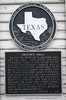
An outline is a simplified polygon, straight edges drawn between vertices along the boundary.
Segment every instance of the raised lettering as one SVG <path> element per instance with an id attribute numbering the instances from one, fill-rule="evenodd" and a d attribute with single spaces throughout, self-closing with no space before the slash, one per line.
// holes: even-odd
<path id="1" fill-rule="evenodd" d="M 41 27 L 42 30 L 44 30 L 44 24 L 42 24 Z"/>
<path id="2" fill-rule="evenodd" d="M 31 30 L 35 30 L 35 25 L 31 25 L 33 29 Z"/>

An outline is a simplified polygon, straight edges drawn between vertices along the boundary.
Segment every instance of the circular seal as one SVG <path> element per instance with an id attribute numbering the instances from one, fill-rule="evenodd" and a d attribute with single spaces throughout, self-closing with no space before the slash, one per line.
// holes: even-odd
<path id="1" fill-rule="evenodd" d="M 46 7 L 43 5 L 36 3 L 29 3 L 25 4 L 16 9 L 14 13 L 13 13 L 11 17 L 9 26 L 10 32 L 12 38 L 19 47 L 24 49 L 27 50 L 39 50 L 44 48 L 49 45 L 53 38 L 55 34 L 56 28 L 56 23 L 55 18 L 51 11 Z"/>

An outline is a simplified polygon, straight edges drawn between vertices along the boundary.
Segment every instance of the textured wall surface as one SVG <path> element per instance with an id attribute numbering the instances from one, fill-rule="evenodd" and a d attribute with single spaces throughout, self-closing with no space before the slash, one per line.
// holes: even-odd
<path id="1" fill-rule="evenodd" d="M 0 94 L 1 100 L 66 100 L 66 61 L 65 48 L 66 50 L 65 45 L 66 38 L 65 36 L 66 32 L 65 21 L 65 0 L 0 0 Z M 24 51 L 22 50 L 14 44 L 9 33 L 9 21 L 12 14 L 16 8 L 17 8 L 24 3 L 26 3 L 27 2 L 37 2 L 42 4 L 49 8 L 53 13 L 56 19 L 57 25 L 57 29 L 56 34 L 53 41 L 52 42 L 46 49 L 42 50 L 43 51 L 61 51 L 62 53 L 62 61 L 61 59 L 62 65 L 62 90 L 63 90 L 61 95 L 57 95 L 59 94 L 52 96 L 54 95 L 49 95 L 45 96 L 47 95 L 37 96 L 21 96 L 21 95 L 19 96 L 15 95 L 17 96 L 10 95 L 12 96 L 6 96 L 5 93 L 5 65 L 4 61 L 5 61 L 4 57 L 5 51 Z"/>

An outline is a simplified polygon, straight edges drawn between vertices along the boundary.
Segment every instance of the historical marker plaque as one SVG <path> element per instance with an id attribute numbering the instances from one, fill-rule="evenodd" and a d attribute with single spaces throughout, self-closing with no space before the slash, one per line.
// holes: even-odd
<path id="1" fill-rule="evenodd" d="M 6 75 L 5 73 L 6 78 L 5 76 L 6 84 L 6 94 L 49 94 L 54 93 L 52 94 L 60 93 L 62 92 L 61 83 L 61 52 L 6 52 L 5 55 L 5 71 Z"/>
<path id="2" fill-rule="evenodd" d="M 50 44 L 54 37 L 56 29 L 56 23 L 55 18 L 51 11 L 46 7 L 43 5 L 36 3 L 28 3 L 26 4 L 25 4 L 16 9 L 15 11 L 12 15 L 10 21 L 9 27 L 11 36 L 14 41 L 19 47 L 24 49 L 27 50 L 31 50 L 33 51 L 45 48 L 46 47 Z"/>

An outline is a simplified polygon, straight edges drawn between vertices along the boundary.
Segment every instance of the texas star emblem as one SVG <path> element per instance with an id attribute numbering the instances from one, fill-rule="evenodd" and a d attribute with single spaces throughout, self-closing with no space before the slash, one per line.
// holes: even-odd
<path id="1" fill-rule="evenodd" d="M 26 31 L 30 31 L 32 35 L 35 39 L 36 40 L 40 41 L 40 38 L 39 37 L 41 33 L 43 33 L 46 29 L 47 31 L 48 25 L 47 27 L 46 19 L 44 18 L 36 18 L 32 17 L 32 12 L 25 12 L 24 15 L 25 13 L 24 17 L 25 15 L 24 19 L 25 17 L 24 22 L 26 23 L 22 24 L 17 24 L 17 25 L 21 30 L 22 32 L 26 33 Z"/>
<path id="2" fill-rule="evenodd" d="M 42 49 L 48 46 L 54 37 L 56 29 L 56 24 L 54 16 L 48 8 L 40 4 L 36 3 L 28 3 L 26 4 L 25 4 L 21 6 L 18 8 L 17 9 L 12 15 L 10 21 L 9 27 L 11 36 L 12 36 L 12 38 L 20 48 L 22 48 L 26 50 L 33 50 L 33 51 Z"/>

